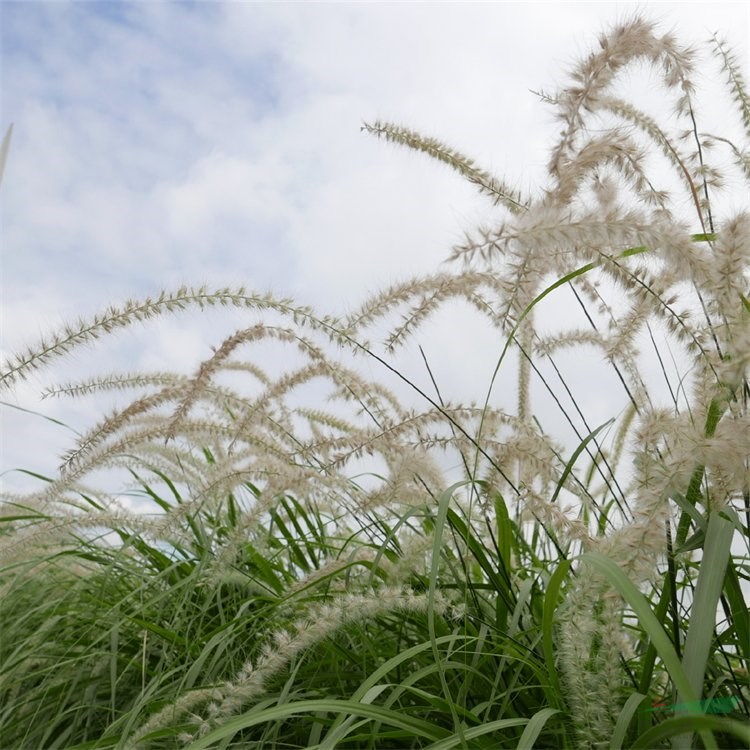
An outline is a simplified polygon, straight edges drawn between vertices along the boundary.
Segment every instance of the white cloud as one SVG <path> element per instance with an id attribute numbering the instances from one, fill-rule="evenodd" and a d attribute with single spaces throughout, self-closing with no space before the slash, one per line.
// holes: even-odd
<path id="1" fill-rule="evenodd" d="M 359 133 L 361 120 L 391 119 L 440 138 L 522 187 L 534 186 L 543 174 L 547 145 L 557 128 L 529 88 L 554 89 L 563 79 L 563 68 L 588 48 L 600 27 L 640 7 L 674 25 L 683 38 L 703 39 L 714 29 L 724 30 L 747 61 L 748 15 L 742 4 L 714 3 L 708 19 L 704 4 L 499 4 L 3 3 L 2 119 L 16 126 L 3 189 L 2 349 L 16 349 L 61 316 L 69 319 L 124 298 L 206 279 L 293 294 L 326 310 L 349 309 L 389 280 L 437 268 L 462 230 L 488 212 L 482 199 L 443 166 Z M 200 327 L 190 336 L 174 324 L 143 337 L 143 361 L 185 364 L 198 351 L 204 331 L 214 345 L 232 328 Z M 466 385 L 472 340 L 460 334 L 469 324 L 463 312 L 441 328 L 447 360 L 459 362 L 441 376 L 460 393 Z M 25 463 L 37 425 L 4 428 L 3 466 Z M 93 350 L 75 360 L 84 373 L 98 355 Z"/>

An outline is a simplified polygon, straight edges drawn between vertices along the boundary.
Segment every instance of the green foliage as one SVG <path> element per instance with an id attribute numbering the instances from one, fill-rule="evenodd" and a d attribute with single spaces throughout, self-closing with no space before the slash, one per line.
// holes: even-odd
<path id="1" fill-rule="evenodd" d="M 140 395 L 90 429 L 65 457 L 59 477 L 41 478 L 38 492 L 3 497 L 0 511 L 0 746 L 16 749 L 173 748 L 533 748 L 736 747 L 750 740 L 750 624 L 747 605 L 750 485 L 747 365 L 750 361 L 750 212 L 723 213 L 709 147 L 727 147 L 747 180 L 747 153 L 724 138 L 698 130 L 691 53 L 638 18 L 612 31 L 572 74 L 572 83 L 553 98 L 563 131 L 552 149 L 547 186 L 527 198 L 439 141 L 387 123 L 364 126 L 371 134 L 428 154 L 466 178 L 502 212 L 496 224 L 469 234 L 451 256 L 465 267 L 392 286 L 342 320 L 244 289 L 185 288 L 125 304 L 66 328 L 10 359 L 0 371 L 1 387 L 12 388 L 34 371 L 113 330 L 190 308 L 235 307 L 264 317 L 223 340 L 190 378 L 170 373 L 116 373 L 49 389 L 50 397 L 136 390 Z M 441 305 L 459 298 L 472 304 L 498 331 L 498 361 L 481 407 L 446 403 L 425 359 L 437 395 L 430 396 L 389 360 Z M 563 351 L 595 348 L 621 385 L 604 420 L 590 418 L 556 363 Z M 638 59 L 653 66 L 688 138 L 675 137 L 616 93 L 618 74 Z M 576 438 L 566 448 L 546 434 L 532 397 L 540 390 L 549 391 Z M 535 321 L 567 291 L 581 305 L 583 324 L 547 333 Z M 410 385 L 425 407 L 417 412 L 357 368 L 363 358 Z M 716 41 L 713 46 L 747 132 L 748 96 L 734 58 Z M 142 511 L 93 482 L 100 470 L 125 470 Z M 269 341 L 287 348 L 289 370 L 267 373 L 247 351 Z M 671 400 L 661 404 L 639 356 L 644 337 L 650 340 Z M 495 378 L 513 364 L 517 367 L 517 409 L 496 406 Z M 677 184 L 678 197 L 668 196 L 646 158 L 658 156 Z M 312 406 L 298 406 L 298 388 L 315 383 L 328 389 Z M 679 352 L 676 380 L 661 357 L 667 345 Z M 449 461 L 463 468 L 454 484 L 443 468 Z M 368 341 L 385 325 L 383 350 Z M 695 210 L 688 223 L 677 206 Z"/>

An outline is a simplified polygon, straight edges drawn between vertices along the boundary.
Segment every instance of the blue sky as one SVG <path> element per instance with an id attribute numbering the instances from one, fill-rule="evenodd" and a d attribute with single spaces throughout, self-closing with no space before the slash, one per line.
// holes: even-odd
<path id="1" fill-rule="evenodd" d="M 14 2 L 0 1 L 1 50 L 0 127 L 14 123 L 14 136 L 2 190 L 2 354 L 36 340 L 40 333 L 129 297 L 151 294 L 186 282 L 236 284 L 292 296 L 325 312 L 342 312 L 393 279 L 436 269 L 465 230 L 488 212 L 473 190 L 441 166 L 360 133 L 361 120 L 389 119 L 441 138 L 522 187 L 538 184 L 556 126 L 530 89 L 552 90 L 564 80 L 564 68 L 588 48 L 601 28 L 640 8 L 686 39 L 700 41 L 719 30 L 747 62 L 750 32 L 747 3 L 675 3 L 318 4 L 312 3 Z M 78 352 L 65 367 L 21 387 L 10 398 L 16 403 L 62 419 L 80 429 L 93 422 L 101 405 L 38 402 L 39 383 L 65 379 L 62 373 L 90 374 L 106 359 L 107 369 L 167 368 L 190 371 L 223 336 L 214 323 L 193 318 L 164 320 L 144 337 L 119 337 L 113 346 Z M 48 471 L 56 452 L 69 446 L 69 437 L 7 410 L 3 414 L 2 470 L 18 466 Z M 480 330 L 468 341 L 462 314 L 440 319 L 429 343 L 452 350 L 441 374 L 447 389 L 466 399 L 485 363 L 474 352 L 492 344 Z"/>

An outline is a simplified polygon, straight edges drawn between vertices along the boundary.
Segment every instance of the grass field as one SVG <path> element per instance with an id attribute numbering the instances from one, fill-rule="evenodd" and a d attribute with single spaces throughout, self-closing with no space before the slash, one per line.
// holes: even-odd
<path id="1" fill-rule="evenodd" d="M 190 309 L 235 308 L 238 326 L 190 376 L 167 372 L 118 373 L 49 387 L 54 398 L 127 393 L 127 402 L 86 431 L 65 456 L 58 477 L 38 477 L 38 491 L 1 497 L 0 520 L 0 749 L 184 748 L 287 749 L 296 748 L 738 748 L 750 745 L 750 619 L 747 596 L 750 573 L 750 290 L 750 99 L 737 60 L 717 39 L 705 48 L 724 76 L 709 85 L 726 87 L 743 143 L 702 131 L 695 52 L 638 17 L 606 33 L 556 95 L 541 95 L 556 111 L 561 132 L 551 143 L 547 182 L 527 196 L 442 143 L 391 123 L 368 123 L 369 134 L 444 162 L 497 208 L 497 222 L 471 231 L 452 251 L 450 270 L 395 283 L 341 318 L 242 288 L 184 288 L 108 307 L 99 316 L 73 323 L 6 361 L 0 375 L 6 393 L 69 354 L 116 330 Z M 399 349 L 418 350 L 419 334 L 434 313 L 459 299 L 496 332 L 495 372 L 479 373 L 475 403 L 445 402 L 436 378 L 429 392 L 392 363 Z M 646 64 L 666 106 L 663 123 L 619 95 L 618 83 Z M 582 395 L 593 388 L 602 362 L 612 379 L 606 419 L 593 421 Z M 497 382 L 513 374 L 513 409 L 497 406 Z M 571 356 L 584 364 L 581 382 L 567 380 L 558 364 Z M 284 351 L 284 371 L 265 368 L 264 345 Z M 557 419 L 569 426 L 573 441 L 561 443 L 544 425 Z M 553 417 L 537 410 L 541 393 L 558 411 Z M 414 395 L 407 403 L 386 382 Z M 129 479 L 113 492 L 112 476 Z"/>

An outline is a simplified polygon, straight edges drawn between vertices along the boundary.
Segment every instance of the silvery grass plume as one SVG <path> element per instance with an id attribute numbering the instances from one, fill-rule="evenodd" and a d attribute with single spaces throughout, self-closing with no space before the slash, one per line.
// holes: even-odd
<path id="1" fill-rule="evenodd" d="M 237 583 L 249 545 L 270 559 L 279 551 L 265 532 L 270 518 L 283 529 L 310 518 L 310 533 L 347 540 L 340 549 L 331 545 L 310 570 L 289 551 L 289 575 L 274 596 L 298 608 L 270 623 L 263 646 L 209 687 L 188 690 L 128 724 L 122 744 L 144 747 L 175 725 L 188 746 L 208 738 L 238 712 L 263 705 L 268 681 L 349 622 L 406 611 L 443 617 L 450 607 L 434 586 L 446 576 L 471 577 L 459 564 L 484 546 L 509 566 L 507 589 L 525 597 L 538 584 L 553 596 L 566 575 L 565 599 L 555 615 L 555 653 L 545 655 L 552 685 L 560 672 L 559 708 L 566 710 L 576 739 L 558 746 L 601 748 L 629 728 L 622 718 L 659 682 L 670 682 L 685 701 L 702 697 L 706 664 L 699 618 L 685 638 L 677 631 L 671 647 L 686 655 L 681 668 L 655 667 L 653 633 L 625 627 L 644 591 L 657 592 L 660 607 L 691 607 L 690 596 L 705 597 L 712 635 L 717 601 L 708 584 L 686 590 L 688 599 L 677 603 L 675 581 L 690 576 L 694 549 L 724 570 L 727 528 L 743 530 L 737 510 L 750 505 L 750 472 L 747 368 L 750 361 L 750 209 L 724 209 L 722 187 L 729 179 L 749 181 L 750 100 L 736 60 L 717 38 L 709 44 L 739 115 L 743 142 L 702 130 L 694 82 L 697 53 L 638 17 L 599 37 L 599 48 L 572 69 L 567 87 L 544 97 L 561 123 L 543 186 L 533 195 L 523 194 L 436 139 L 384 121 L 364 125 L 366 132 L 438 159 L 473 184 L 498 212 L 495 221 L 469 231 L 450 254 L 451 269 L 397 283 L 371 297 L 345 319 L 322 315 L 292 302 L 239 289 L 186 288 L 114 307 L 52 335 L 5 363 L 0 378 L 6 390 L 70 352 L 117 329 L 190 308 L 231 307 L 252 315 L 188 376 L 165 372 L 117 373 L 49 388 L 50 398 L 137 391 L 138 396 L 90 428 L 64 458 L 59 475 L 36 493 L 3 498 L 9 533 L 0 535 L 0 559 L 6 567 L 65 552 L 100 528 L 175 550 L 208 549 L 202 586 Z M 392 354 L 410 343 L 438 310 L 456 299 L 467 303 L 497 330 L 498 360 L 487 391 L 477 394 L 478 404 L 454 404 L 424 392 L 393 366 Z M 593 424 L 558 364 L 568 351 L 595 351 L 617 379 L 610 420 Z M 123 467 L 156 499 L 141 477 L 147 472 L 167 483 L 176 499 L 151 516 L 130 511 L 92 483 L 97 471 Z M 620 95 L 620 83 L 636 64 L 646 64 L 672 106 L 667 125 Z M 532 395 L 551 393 L 577 442 L 572 451 L 546 431 Z M 536 321 L 565 289 L 580 308 L 580 322 L 547 330 Z M 374 362 L 417 392 L 419 409 L 403 403 L 392 390 L 362 374 L 361 362 Z M 516 366 L 516 404 L 501 409 L 492 390 L 501 367 Z M 665 405 L 644 366 L 643 343 L 651 340 L 670 399 Z M 558 562 L 531 583 L 522 569 L 541 547 L 554 549 Z M 476 618 L 503 608 L 468 586 L 460 603 Z M 252 353 L 268 343 L 284 348 L 287 370 L 269 372 Z M 733 578 L 723 603 L 741 641 L 744 603 Z M 467 529 L 467 536 L 438 536 L 433 520 L 420 526 L 405 521 L 420 512 Z M 461 466 L 469 488 L 463 495 L 448 493 L 444 453 Z M 196 518 L 216 520 L 226 512 L 231 519 L 197 543 Z M 508 547 L 494 537 L 493 524 L 516 529 L 514 569 Z M 663 356 L 668 347 L 685 371 L 672 378 Z M 297 395 L 313 383 L 322 395 L 302 406 Z M 386 541 L 351 544 L 364 528 Z M 372 466 L 376 481 L 359 481 L 362 467 Z M 521 631 L 520 603 L 507 626 Z M 642 652 L 651 653 L 641 671 L 631 666 Z M 452 716 L 460 738 L 469 719 Z M 747 649 L 726 655 L 729 661 L 747 659 Z M 497 515 L 509 504 L 517 511 L 514 519 Z M 670 651 L 660 645 L 659 658 L 668 666 Z M 366 572 L 337 580 L 354 566 Z M 448 499 L 464 514 L 450 516 Z"/>

